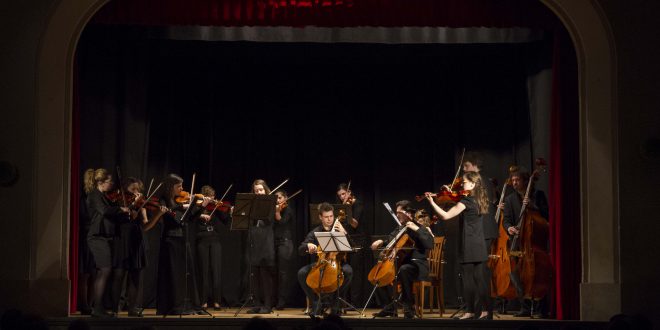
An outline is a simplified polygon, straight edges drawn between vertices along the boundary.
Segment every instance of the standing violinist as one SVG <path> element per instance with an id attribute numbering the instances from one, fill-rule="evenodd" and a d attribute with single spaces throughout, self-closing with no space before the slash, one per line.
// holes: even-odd
<path id="1" fill-rule="evenodd" d="M 364 208 L 362 201 L 355 196 L 350 188 L 350 184 L 340 183 L 337 188 L 336 193 L 337 198 L 340 204 L 351 205 L 351 210 L 352 216 L 344 226 L 351 239 L 351 245 L 356 248 L 360 248 L 366 245 L 366 238 L 360 226 L 362 215 Z M 362 305 L 363 291 L 363 285 L 365 280 L 364 261 L 364 250 L 359 250 L 349 256 L 349 263 L 353 269 L 353 283 L 349 289 L 351 301 L 354 305 Z"/>
<path id="2" fill-rule="evenodd" d="M 520 228 L 518 228 L 518 221 L 523 206 L 531 210 L 537 210 L 544 219 L 548 219 L 548 203 L 544 192 L 536 189 L 532 186 L 530 191 L 529 198 L 524 198 L 530 178 L 529 173 L 524 169 L 520 168 L 510 174 L 511 182 L 514 192 L 505 197 L 503 208 L 503 226 L 510 235 L 515 235 L 520 233 Z M 518 273 L 511 271 L 511 281 L 516 289 L 516 293 L 520 301 L 521 307 L 520 311 L 513 316 L 517 317 L 531 317 L 532 306 L 535 311 L 539 311 L 538 304 L 530 300 L 524 298 L 524 290 Z"/>
<path id="3" fill-rule="evenodd" d="M 160 254 L 158 280 L 157 314 L 195 314 L 199 309 L 199 299 L 196 285 L 194 261 L 192 251 L 186 238 L 187 230 L 185 230 L 188 220 L 197 216 L 201 209 L 207 205 L 210 199 L 204 198 L 201 205 L 194 204 L 188 199 L 177 199 L 177 197 L 185 195 L 183 191 L 183 179 L 175 174 L 170 174 L 164 179 L 163 186 L 160 191 L 159 201 L 161 208 L 149 222 L 161 221 L 163 225 L 163 235 Z"/>
<path id="4" fill-rule="evenodd" d="M 228 212 L 219 210 L 220 205 L 214 204 L 208 204 L 196 218 L 193 227 L 195 231 L 198 262 L 198 268 L 202 278 L 201 295 L 202 308 L 207 308 L 209 299 L 212 301 L 214 311 L 220 309 L 222 283 L 221 282 L 222 249 L 219 228 L 220 224 L 227 225 L 230 220 L 230 216 Z M 215 190 L 209 185 L 201 186 L 201 194 L 209 199 L 214 200 L 216 195 Z"/>
<path id="5" fill-rule="evenodd" d="M 482 221 L 487 216 L 490 202 L 481 177 L 477 172 L 466 172 L 463 176 L 463 189 L 470 192 L 470 196 L 465 197 L 447 211 L 445 211 L 437 205 L 430 193 L 426 193 L 426 197 L 437 214 L 444 220 L 449 220 L 461 214 L 459 225 L 461 232 L 459 247 L 459 261 L 463 270 L 463 277 L 464 295 L 466 303 L 466 311 L 460 320 L 477 318 L 475 312 L 485 306 L 478 319 L 488 319 L 489 302 L 484 270 L 488 256 L 485 244 Z"/>
<path id="6" fill-rule="evenodd" d="M 293 275 L 291 271 L 293 256 L 293 233 L 295 222 L 295 213 L 291 205 L 288 204 L 288 195 L 286 191 L 282 190 L 276 191 L 277 203 L 275 213 L 275 221 L 273 225 L 276 259 L 277 274 L 275 279 L 275 283 L 277 295 L 277 304 L 275 308 L 278 310 L 282 310 L 286 304 L 286 300 L 290 291 Z"/>
<path id="7" fill-rule="evenodd" d="M 249 262 L 251 274 L 250 278 L 257 296 L 256 306 L 248 311 L 249 314 L 269 314 L 272 312 L 274 295 L 273 290 L 273 279 L 275 272 L 275 260 L 273 223 L 274 219 L 258 219 L 249 229 L 248 235 L 250 236 L 249 257 Z M 266 195 L 272 192 L 264 180 L 258 179 L 252 183 L 252 192 L 255 194 Z"/>
<path id="8" fill-rule="evenodd" d="M 486 249 L 487 254 L 491 254 L 491 247 L 494 241 L 499 237 L 498 224 L 499 219 L 495 219 L 497 196 L 496 192 L 490 178 L 483 173 L 483 160 L 480 154 L 473 152 L 469 152 L 465 154 L 462 166 L 464 172 L 475 172 L 480 174 L 484 188 L 487 192 L 489 201 L 488 215 L 484 215 L 483 228 Z M 484 267 L 484 280 L 486 281 L 487 291 L 491 293 L 491 283 L 492 273 L 490 267 Z M 488 302 L 483 305 L 488 306 L 486 319 L 493 319 L 493 303 L 490 294 L 487 297 Z"/>
<path id="9" fill-rule="evenodd" d="M 413 221 L 413 217 L 415 210 L 410 206 L 410 202 L 406 200 L 401 200 L 396 203 L 396 216 L 402 225 L 390 233 L 387 241 L 381 240 L 374 241 L 371 245 L 371 249 L 375 250 L 384 245 L 388 245 L 397 235 L 400 231 L 407 227 L 406 233 L 410 239 L 414 240 L 414 249 L 402 259 L 397 261 L 398 267 L 398 273 L 397 277 L 401 286 L 401 302 L 403 306 L 404 317 L 409 319 L 415 316 L 413 307 L 414 302 L 413 281 L 419 281 L 428 280 L 429 267 L 427 258 L 426 251 L 433 248 L 434 240 L 430 228 L 424 225 L 419 225 Z M 382 310 L 374 314 L 375 317 L 387 317 L 396 315 L 396 306 L 390 303 Z"/>
<path id="10" fill-rule="evenodd" d="M 340 221 L 335 222 L 333 205 L 323 201 L 318 207 L 318 214 L 321 224 L 310 231 L 303 242 L 299 245 L 298 250 L 300 255 L 310 254 L 315 256 L 319 251 L 319 243 L 314 234 L 316 232 L 322 232 L 337 231 L 347 235 L 347 231 Z M 297 277 L 300 285 L 311 303 L 311 306 L 315 306 L 318 302 L 318 296 L 313 289 L 307 285 L 307 279 L 309 272 L 317 262 L 315 261 L 299 269 Z M 349 287 L 353 277 L 353 269 L 348 263 L 342 263 L 343 282 L 336 293 L 338 297 L 344 297 Z M 340 308 L 339 301 L 337 298 L 334 304 L 331 308 L 331 314 L 340 314 Z"/>
<path id="11" fill-rule="evenodd" d="M 111 272 L 112 262 L 112 242 L 117 234 L 116 225 L 119 219 L 127 217 L 129 209 L 123 206 L 113 206 L 105 194 L 110 191 L 113 185 L 112 175 L 105 169 L 101 168 L 96 170 L 88 169 L 85 173 L 84 179 L 87 196 L 86 203 L 90 218 L 90 226 L 87 236 L 87 242 L 90 250 L 94 258 L 96 267 L 96 276 L 94 280 L 93 304 L 92 317 L 114 317 L 114 314 L 106 312 L 102 303 L 102 298 Z"/>
<path id="12" fill-rule="evenodd" d="M 142 270 L 146 265 L 147 262 L 142 231 L 142 225 L 148 222 L 146 210 L 143 207 L 136 210 L 131 209 L 129 217 L 124 218 L 119 223 L 118 230 L 119 232 L 114 241 L 113 266 L 113 286 L 112 290 L 113 308 L 115 312 L 119 311 L 120 296 L 123 288 L 124 279 L 128 274 L 128 284 L 127 288 L 129 305 L 128 308 L 128 316 L 142 317 L 143 290 L 142 285 L 143 281 L 142 274 Z M 139 200 L 143 186 L 142 182 L 138 179 L 132 177 L 128 177 L 123 180 L 122 187 L 127 204 L 131 204 L 135 201 Z"/>

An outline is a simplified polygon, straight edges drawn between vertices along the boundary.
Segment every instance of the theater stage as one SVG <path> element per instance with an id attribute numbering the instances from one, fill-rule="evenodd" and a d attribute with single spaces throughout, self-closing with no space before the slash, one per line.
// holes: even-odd
<path id="1" fill-rule="evenodd" d="M 481 321 L 477 320 L 465 321 L 454 320 L 450 317 L 456 310 L 447 310 L 441 318 L 436 310 L 433 314 L 426 310 L 423 319 L 383 318 L 374 319 L 371 315 L 378 310 L 369 308 L 365 312 L 366 316 L 362 316 L 357 312 L 350 312 L 342 317 L 351 329 L 459 329 L 516 329 L 526 325 L 532 326 L 537 329 L 606 329 L 607 322 L 562 321 L 543 319 L 515 318 L 511 315 L 500 315 L 491 321 Z M 89 322 L 93 329 L 128 329 L 144 326 L 152 326 L 156 329 L 190 328 L 201 329 L 241 329 L 254 314 L 245 314 L 245 308 L 238 316 L 233 317 L 238 308 L 230 308 L 219 311 L 208 310 L 213 316 L 204 315 L 168 316 L 156 315 L 154 309 L 145 309 L 143 318 L 127 317 L 126 312 L 120 313 L 118 318 L 108 319 L 97 319 L 74 314 L 67 318 L 53 318 L 48 320 L 51 329 L 66 329 L 71 321 L 80 318 L 84 318 Z M 277 329 L 311 329 L 315 323 L 309 316 L 304 315 L 301 308 L 289 308 L 281 311 L 275 311 L 271 314 L 258 316 L 270 320 Z"/>

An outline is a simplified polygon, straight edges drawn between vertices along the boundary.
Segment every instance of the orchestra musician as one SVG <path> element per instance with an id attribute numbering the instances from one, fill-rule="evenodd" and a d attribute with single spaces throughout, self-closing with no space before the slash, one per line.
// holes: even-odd
<path id="1" fill-rule="evenodd" d="M 258 219 L 255 224 L 249 227 L 250 242 L 249 251 L 249 263 L 252 276 L 250 276 L 257 298 L 255 307 L 246 312 L 250 314 L 269 314 L 272 312 L 274 295 L 273 288 L 273 277 L 275 273 L 275 249 L 273 223 L 274 219 Z M 257 194 L 266 195 L 272 192 L 264 180 L 258 179 L 252 183 L 252 193 Z"/>
<path id="2" fill-rule="evenodd" d="M 202 282 L 200 295 L 202 304 L 201 308 L 207 308 L 209 299 L 212 302 L 214 310 L 219 310 L 222 295 L 221 288 L 222 247 L 220 237 L 219 226 L 229 224 L 230 220 L 230 214 L 226 211 L 218 210 L 217 204 L 215 209 L 206 208 L 201 211 L 194 221 L 194 227 L 196 238 L 196 245 L 198 261 L 198 269 L 201 275 Z M 209 184 L 201 187 L 200 193 L 209 199 L 215 200 L 216 194 L 215 190 Z"/>
<path id="3" fill-rule="evenodd" d="M 283 190 L 279 190 L 275 193 L 277 197 L 277 203 L 275 213 L 275 221 L 273 225 L 274 235 L 277 274 L 275 280 L 275 284 L 277 296 L 277 304 L 275 309 L 279 310 L 283 310 L 290 290 L 293 277 L 291 270 L 294 252 L 293 239 L 294 235 L 295 217 L 295 211 L 288 202 L 288 193 Z"/>
<path id="4" fill-rule="evenodd" d="M 189 219 L 194 219 L 210 200 L 206 196 L 200 206 L 187 199 L 176 198 L 183 195 L 183 179 L 175 174 L 169 174 L 164 180 L 159 196 L 160 209 L 155 213 L 149 223 L 163 222 L 163 236 L 161 244 L 158 278 L 157 314 L 196 314 L 201 310 L 195 278 L 195 272 L 194 257 L 185 235 L 189 233 L 186 229 Z M 189 212 L 185 211 L 190 207 Z"/>
<path id="5" fill-rule="evenodd" d="M 340 221 L 335 222 L 334 213 L 334 207 L 330 204 L 325 202 L 318 205 L 318 214 L 321 224 L 310 231 L 307 235 L 303 242 L 299 245 L 298 250 L 300 255 L 310 254 L 315 256 L 319 250 L 319 243 L 314 234 L 316 232 L 321 232 L 338 231 L 347 235 L 347 231 Z M 307 277 L 313 267 L 316 263 L 316 261 L 299 269 L 297 276 L 300 285 L 311 303 L 311 306 L 315 306 L 318 302 L 318 296 L 313 289 L 307 285 Z M 343 282 L 336 293 L 340 297 L 344 297 L 349 287 L 353 277 L 353 269 L 348 263 L 342 263 L 341 271 L 343 274 Z M 341 312 L 338 298 L 331 308 L 331 314 L 340 314 Z"/>
<path id="6" fill-rule="evenodd" d="M 489 201 L 488 216 L 484 215 L 483 228 L 486 249 L 488 254 L 490 254 L 493 242 L 499 237 L 498 226 L 498 219 L 495 219 L 495 215 L 497 206 L 497 194 L 491 180 L 492 179 L 483 173 L 483 160 L 480 154 L 475 152 L 466 152 L 462 166 L 463 172 L 475 172 L 480 174 L 484 188 L 488 195 Z M 486 281 L 487 291 L 491 293 L 491 283 L 492 273 L 490 267 L 484 267 L 484 280 Z M 488 306 L 486 319 L 492 319 L 494 305 L 491 296 L 489 294 L 486 299 L 489 301 L 483 305 Z"/>
<path id="7" fill-rule="evenodd" d="M 415 316 L 413 307 L 414 302 L 413 281 L 419 281 L 428 280 L 429 267 L 426 254 L 427 250 L 432 249 L 434 244 L 433 235 L 427 223 L 425 225 L 416 223 L 412 218 L 416 212 L 410 205 L 410 201 L 403 200 L 396 202 L 396 216 L 402 225 L 390 233 L 387 241 L 379 240 L 372 242 L 371 249 L 376 250 L 383 245 L 387 246 L 397 235 L 403 228 L 407 228 L 406 232 L 410 238 L 414 241 L 414 249 L 402 259 L 398 261 L 398 280 L 401 285 L 401 302 L 403 306 L 404 317 L 409 319 Z M 380 311 L 374 314 L 375 317 L 387 317 L 396 315 L 396 307 L 391 302 Z"/>
<path id="8" fill-rule="evenodd" d="M 129 212 L 129 208 L 122 206 L 113 206 L 106 195 L 112 188 L 113 184 L 112 176 L 106 169 L 100 168 L 98 169 L 88 169 L 85 173 L 84 179 L 87 196 L 86 203 L 90 218 L 90 226 L 87 236 L 87 240 L 88 246 L 94 258 L 96 269 L 96 277 L 94 281 L 93 304 L 92 317 L 115 317 L 116 314 L 107 312 L 104 308 L 102 302 L 102 298 L 111 272 L 112 262 L 112 240 L 117 236 L 116 225 L 120 218 L 125 218 Z"/>
<path id="9" fill-rule="evenodd" d="M 142 231 L 142 225 L 148 222 L 147 214 L 145 208 L 140 208 L 136 210 L 130 210 L 130 216 L 122 218 L 118 227 L 118 235 L 114 238 L 113 269 L 113 286 L 112 290 L 113 308 L 115 312 L 119 311 L 120 296 L 123 288 L 124 278 L 128 275 L 127 287 L 128 297 L 128 316 L 142 317 L 143 289 L 142 287 L 143 281 L 142 271 L 147 262 Z M 126 199 L 137 200 L 142 196 L 143 184 L 141 180 L 131 177 L 126 177 L 121 184 Z"/>
<path id="10" fill-rule="evenodd" d="M 520 232 L 517 224 L 523 205 L 528 209 L 533 210 L 537 210 L 544 219 L 548 219 L 548 212 L 549 208 L 547 198 L 543 191 L 535 189 L 532 182 L 532 189 L 528 199 L 524 199 L 526 188 L 530 179 L 530 174 L 524 169 L 520 168 L 510 174 L 511 182 L 514 192 L 505 197 L 504 204 L 499 207 L 503 207 L 503 225 L 509 235 L 514 235 Z M 538 302 L 523 298 L 523 287 L 518 273 L 511 271 L 511 282 L 516 289 L 516 293 L 520 301 L 521 308 L 519 312 L 513 315 L 516 317 L 531 317 L 532 306 L 534 311 L 540 311 Z"/>
<path id="11" fill-rule="evenodd" d="M 488 293 L 484 276 L 488 253 L 485 243 L 482 222 L 487 215 L 490 202 L 481 177 L 477 172 L 466 172 L 463 176 L 463 189 L 470 192 L 470 196 L 464 197 L 446 212 L 437 205 L 430 193 L 426 193 L 426 197 L 437 214 L 444 220 L 448 220 L 462 214 L 459 225 L 461 229 L 459 260 L 463 270 L 463 277 L 464 295 L 466 303 L 466 312 L 459 319 L 463 320 L 476 318 L 476 311 L 484 307 L 478 319 L 487 319 L 489 307 Z"/>
<path id="12" fill-rule="evenodd" d="M 347 220 L 346 230 L 351 239 L 351 245 L 356 248 L 360 248 L 366 245 L 366 237 L 360 225 L 360 221 L 362 217 L 364 206 L 363 202 L 353 194 L 350 184 L 340 183 L 337 188 L 336 195 L 339 203 L 344 204 L 351 205 L 351 210 L 352 218 Z M 363 285 L 365 280 L 364 259 L 365 250 L 358 250 L 347 258 L 353 270 L 353 282 L 349 290 L 350 299 L 353 304 L 358 305 L 362 305 L 363 293 Z"/>

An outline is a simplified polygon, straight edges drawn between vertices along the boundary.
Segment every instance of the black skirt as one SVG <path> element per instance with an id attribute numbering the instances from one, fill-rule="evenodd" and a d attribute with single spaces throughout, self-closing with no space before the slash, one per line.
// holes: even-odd
<path id="1" fill-rule="evenodd" d="M 96 266 L 92 253 L 88 245 L 87 238 L 88 229 L 81 229 L 81 232 L 79 233 L 78 256 L 78 274 L 91 274 L 95 272 Z"/>
<path id="2" fill-rule="evenodd" d="M 112 265 L 112 243 L 113 239 L 100 236 L 90 236 L 87 240 L 89 248 L 94 259 L 97 268 L 110 268 Z"/>
<path id="3" fill-rule="evenodd" d="M 113 254 L 112 264 L 113 268 L 129 269 L 141 269 L 146 267 L 147 261 L 144 240 L 142 235 L 142 231 L 139 224 L 135 223 L 127 223 L 121 225 L 119 228 L 119 236 L 113 240 L 114 253 Z"/>

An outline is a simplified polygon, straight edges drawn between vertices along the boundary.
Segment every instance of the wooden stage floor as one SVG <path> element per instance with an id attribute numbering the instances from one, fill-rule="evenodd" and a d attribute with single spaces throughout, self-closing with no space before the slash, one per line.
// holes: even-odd
<path id="1" fill-rule="evenodd" d="M 277 329 L 312 329 L 317 322 L 304 314 L 302 308 L 290 308 L 280 311 L 275 311 L 271 314 L 246 314 L 246 308 L 237 317 L 233 316 L 239 308 L 230 308 L 219 311 L 209 310 L 210 315 L 173 315 L 165 317 L 156 314 L 154 309 L 145 309 L 143 318 L 128 317 L 126 312 L 120 313 L 117 318 L 99 319 L 74 314 L 66 318 L 52 318 L 47 320 L 51 329 L 66 329 L 71 321 L 83 318 L 91 325 L 92 329 L 133 329 L 141 327 L 150 327 L 154 329 L 242 329 L 249 320 L 255 316 L 267 319 Z M 380 330 L 389 329 L 518 329 L 525 326 L 535 329 L 605 329 L 607 324 L 603 322 L 561 321 L 546 319 L 516 318 L 511 315 L 501 315 L 493 320 L 482 321 L 478 320 L 461 321 L 449 318 L 456 310 L 447 310 L 441 318 L 436 310 L 432 313 L 425 311 L 424 318 L 407 319 L 401 318 L 373 318 L 372 314 L 378 309 L 367 309 L 364 316 L 354 311 L 350 311 L 341 317 L 349 328 L 356 330 L 376 329 Z"/>

